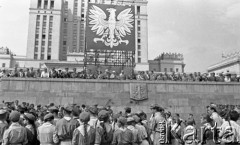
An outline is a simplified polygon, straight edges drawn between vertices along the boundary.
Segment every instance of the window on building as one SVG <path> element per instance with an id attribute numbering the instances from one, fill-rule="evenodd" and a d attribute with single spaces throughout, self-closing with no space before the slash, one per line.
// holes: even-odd
<path id="1" fill-rule="evenodd" d="M 34 59 L 36 60 L 38 56 L 38 54 L 34 54 Z"/>
<path id="2" fill-rule="evenodd" d="M 63 45 L 66 45 L 67 43 L 67 41 L 63 41 Z"/>
<path id="3" fill-rule="evenodd" d="M 164 68 L 164 72 L 167 72 L 167 68 Z"/>
<path id="4" fill-rule="evenodd" d="M 84 18 L 84 14 L 81 14 L 81 17 Z"/>
<path id="5" fill-rule="evenodd" d="M 35 46 L 38 46 L 39 42 L 38 44 L 38 41 L 35 41 Z"/>
<path id="6" fill-rule="evenodd" d="M 138 63 L 141 63 L 141 58 L 138 58 Z"/>
<path id="7" fill-rule="evenodd" d="M 140 22 L 142 21 L 138 20 L 137 23 L 139 25 L 142 23 Z"/>
<path id="8" fill-rule="evenodd" d="M 40 19 L 40 15 L 37 15 L 37 16 L 36 20 L 39 21 Z"/>
<path id="9" fill-rule="evenodd" d="M 173 72 L 173 68 L 170 68 L 170 72 Z"/>
<path id="10" fill-rule="evenodd" d="M 41 4 L 42 0 L 38 0 L 38 3 L 37 8 L 41 8 Z"/>
<path id="11" fill-rule="evenodd" d="M 138 43 L 141 43 L 141 39 L 138 39 Z"/>
<path id="12" fill-rule="evenodd" d="M 41 47 L 41 52 L 44 52 L 45 50 L 44 46 Z"/>
<path id="13" fill-rule="evenodd" d="M 36 34 L 39 34 L 39 29 L 36 29 Z"/>
<path id="14" fill-rule="evenodd" d="M 46 33 L 46 28 L 43 28 L 42 31 L 42 33 Z"/>
<path id="15" fill-rule="evenodd" d="M 49 27 L 52 27 L 53 25 L 53 23 L 51 22 L 49 22 Z"/>
<path id="16" fill-rule="evenodd" d="M 141 48 L 141 45 L 138 45 L 138 50 L 142 49 Z"/>
<path id="17" fill-rule="evenodd" d="M 42 41 L 42 46 L 45 46 L 45 41 Z"/>
<path id="18" fill-rule="evenodd" d="M 37 28 L 38 27 L 40 26 L 40 22 L 38 20 L 36 23 Z"/>
<path id="19" fill-rule="evenodd" d="M 46 28 L 46 22 L 43 22 L 43 27 Z"/>
<path id="20" fill-rule="evenodd" d="M 51 60 L 51 55 L 48 55 L 47 58 L 47 60 Z"/>
<path id="21" fill-rule="evenodd" d="M 52 21 L 53 21 L 53 16 L 50 16 L 49 20 Z"/>
<path id="22" fill-rule="evenodd" d="M 46 35 L 44 33 L 42 36 L 42 39 L 45 39 L 46 37 Z"/>
<path id="23" fill-rule="evenodd" d="M 52 35 L 49 35 L 48 38 L 50 41 L 52 39 Z"/>
<path id="24" fill-rule="evenodd" d="M 39 34 L 36 34 L 35 37 L 35 39 L 38 39 L 39 38 Z"/>
<path id="25" fill-rule="evenodd" d="M 48 53 L 51 53 L 51 46 L 49 46 L 48 49 Z"/>
<path id="26" fill-rule="evenodd" d="M 67 22 L 67 18 L 64 18 L 64 22 Z"/>
<path id="27" fill-rule="evenodd" d="M 141 33 L 139 31 L 138 33 L 138 37 L 141 37 Z"/>
<path id="28" fill-rule="evenodd" d="M 137 6 L 137 14 L 140 14 L 140 6 Z"/>
<path id="29" fill-rule="evenodd" d="M 46 22 L 47 18 L 47 16 L 45 14 L 43 17 L 43 21 Z"/>
<path id="30" fill-rule="evenodd" d="M 141 27 L 137 27 L 139 28 L 136 30 L 141 31 Z"/>
<path id="31" fill-rule="evenodd" d="M 2 67 L 5 67 L 6 64 L 4 63 L 2 63 Z"/>
<path id="32" fill-rule="evenodd" d="M 50 5 L 50 9 L 53 9 L 54 7 L 54 0 L 51 0 Z"/>
<path id="33" fill-rule="evenodd" d="M 41 55 L 40 59 L 43 60 L 44 60 L 44 54 L 41 54 Z"/>
<path id="34" fill-rule="evenodd" d="M 38 52 L 38 47 L 36 46 L 35 45 L 34 52 Z"/>
<path id="35" fill-rule="evenodd" d="M 176 72 L 179 72 L 179 70 L 180 69 L 176 68 Z"/>
<path id="36" fill-rule="evenodd" d="M 44 9 L 47 9 L 48 5 L 48 0 L 44 0 Z"/>
<path id="37" fill-rule="evenodd" d="M 52 46 L 52 41 L 48 41 L 48 46 Z"/>
<path id="38" fill-rule="evenodd" d="M 141 51 L 138 51 L 138 56 L 141 56 Z"/>

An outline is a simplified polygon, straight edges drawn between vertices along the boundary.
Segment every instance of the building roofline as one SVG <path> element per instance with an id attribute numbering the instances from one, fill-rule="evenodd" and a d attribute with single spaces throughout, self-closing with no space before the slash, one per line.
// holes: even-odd
<path id="1" fill-rule="evenodd" d="M 237 56 L 233 58 L 230 58 L 221 62 L 215 64 L 208 67 L 207 71 L 210 72 L 208 71 L 213 71 L 219 68 L 222 68 L 229 65 L 234 64 L 238 62 L 240 62 L 240 57 L 238 56 Z"/>

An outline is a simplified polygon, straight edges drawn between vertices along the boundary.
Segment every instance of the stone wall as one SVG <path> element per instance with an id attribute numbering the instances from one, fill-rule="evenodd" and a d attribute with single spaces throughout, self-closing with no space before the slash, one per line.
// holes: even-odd
<path id="1" fill-rule="evenodd" d="M 12 101 L 17 100 L 29 102 L 36 104 L 47 104 L 51 102 L 55 103 L 57 105 L 70 103 L 85 104 L 92 105 L 97 103 L 103 107 L 109 99 L 114 111 L 123 111 L 124 106 L 131 106 L 134 111 L 143 110 L 148 113 L 150 113 L 149 105 L 157 103 L 166 108 L 172 112 L 177 112 L 181 114 L 183 118 L 187 116 L 188 113 L 193 113 L 198 119 L 201 113 L 205 112 L 205 106 L 212 102 L 219 104 L 234 104 L 232 105 L 240 104 L 240 83 L 233 83 L 187 82 L 169 82 L 135 81 L 97 80 L 66 79 L 29 79 L 13 78 L 9 79 L 7 78 L 1 80 L 0 87 L 0 101 Z M 129 98 L 131 97 L 137 99 L 146 97 L 148 99 L 141 101 L 134 101 Z"/>

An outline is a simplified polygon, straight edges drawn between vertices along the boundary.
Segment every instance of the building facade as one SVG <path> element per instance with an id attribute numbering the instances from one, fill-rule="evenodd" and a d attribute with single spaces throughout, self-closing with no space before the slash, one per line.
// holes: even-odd
<path id="1" fill-rule="evenodd" d="M 184 63 L 184 59 L 182 54 L 170 53 L 163 53 L 157 57 L 153 60 L 149 60 L 149 70 L 155 71 L 158 72 L 169 72 L 184 73 L 185 64 Z"/>
<path id="2" fill-rule="evenodd" d="M 210 73 L 214 73 L 213 72 L 217 74 L 222 73 L 232 73 L 240 75 L 240 52 L 234 52 L 236 53 L 229 54 L 225 56 L 222 56 L 222 60 L 219 62 L 208 67 L 207 71 Z"/>
<path id="3" fill-rule="evenodd" d="M 63 60 L 63 59 L 62 55 L 64 50 L 63 49 L 61 41 L 62 39 L 62 28 L 63 14 L 62 16 L 63 10 L 63 0 L 31 0 L 29 18 L 28 36 L 27 49 L 27 58 L 29 59 L 40 60 Z"/>
<path id="4" fill-rule="evenodd" d="M 86 20 L 88 5 L 88 3 L 108 4 L 121 5 L 135 5 L 135 56 L 136 70 L 149 70 L 148 59 L 148 19 L 147 8 L 148 0 L 31 0 L 30 10 L 29 17 L 29 24 L 27 52 L 27 59 L 32 59 L 37 61 L 41 60 L 54 61 L 74 61 L 76 62 L 83 61 L 84 57 L 85 43 Z"/>

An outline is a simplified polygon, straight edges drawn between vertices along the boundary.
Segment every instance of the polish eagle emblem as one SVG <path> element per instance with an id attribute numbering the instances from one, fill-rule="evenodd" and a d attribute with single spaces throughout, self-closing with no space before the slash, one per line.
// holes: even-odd
<path id="1" fill-rule="evenodd" d="M 100 37 L 98 38 L 94 38 L 93 40 L 95 43 L 100 42 L 104 43 L 105 45 L 110 47 L 111 48 L 120 44 L 125 43 L 126 45 L 130 44 L 128 40 L 123 40 L 124 37 L 131 34 L 131 30 L 135 27 L 133 26 L 134 20 L 134 16 L 130 7 L 120 12 L 116 18 L 116 9 L 112 8 L 109 8 L 105 9 L 109 12 L 109 16 L 107 19 L 107 16 L 105 12 L 100 8 L 94 5 L 93 4 L 90 10 L 89 8 L 89 27 L 91 27 L 91 30 L 96 33 L 96 35 Z"/>

